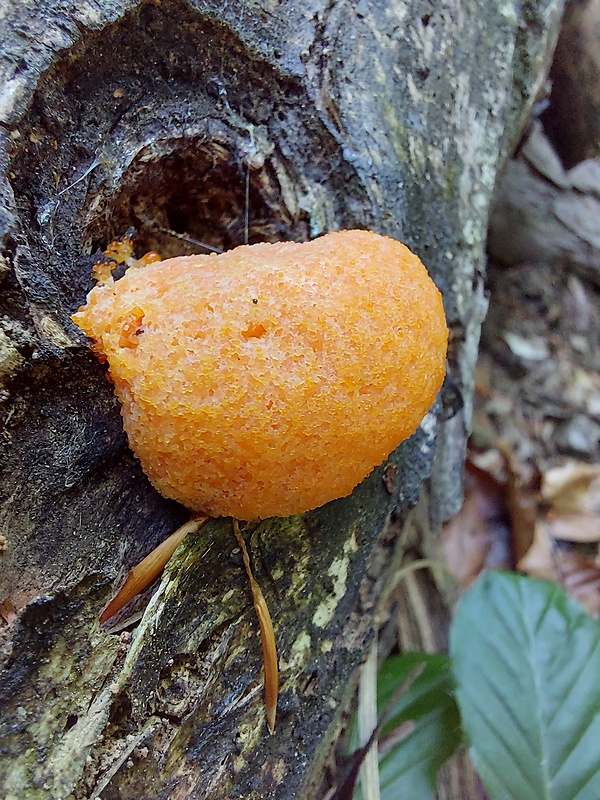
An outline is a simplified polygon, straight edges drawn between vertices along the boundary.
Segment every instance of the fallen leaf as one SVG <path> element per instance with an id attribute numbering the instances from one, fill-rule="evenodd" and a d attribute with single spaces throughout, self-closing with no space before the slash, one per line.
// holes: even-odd
<path id="1" fill-rule="evenodd" d="M 492 544 L 490 531 L 486 529 L 485 519 L 481 511 L 479 500 L 475 493 L 466 494 L 461 510 L 442 529 L 442 542 L 449 567 L 458 580 L 461 588 L 468 588 L 483 570 L 486 558 Z"/>
<path id="2" fill-rule="evenodd" d="M 516 566 L 517 570 L 525 573 L 533 577 L 545 578 L 557 582 L 558 575 L 554 555 L 555 545 L 543 524 L 538 523 L 535 527 L 534 536 L 531 546 L 527 552 L 518 562 Z"/>
<path id="3" fill-rule="evenodd" d="M 544 521 L 540 520 L 536 526 L 533 543 L 529 551 L 517 564 L 517 569 L 531 577 L 544 578 L 560 585 L 571 597 L 577 601 L 594 617 L 600 617 L 600 569 L 593 559 L 574 551 L 566 551 L 555 544 Z"/>
<path id="4" fill-rule="evenodd" d="M 543 475 L 542 484 L 542 497 L 553 506 L 555 510 L 564 513 L 574 513 L 600 515 L 600 465 L 595 465 L 569 460 L 558 466 L 550 469 Z"/>
<path id="5" fill-rule="evenodd" d="M 6 598 L 4 601 L 0 602 L 0 615 L 6 624 L 10 624 L 9 625 L 17 619 L 16 609 L 14 604 L 10 598 Z"/>
<path id="6" fill-rule="evenodd" d="M 465 479 L 465 496 L 462 508 L 442 529 L 442 541 L 449 567 L 458 580 L 461 588 L 467 588 L 486 569 L 506 568 L 511 566 L 507 545 L 509 534 L 502 486 L 489 474 L 477 468 L 472 462 L 467 465 L 468 473 Z"/>
<path id="7" fill-rule="evenodd" d="M 587 543 L 600 542 L 600 517 L 580 514 L 556 514 L 552 510 L 547 513 L 545 522 L 549 534 L 555 539 L 572 542 Z"/>
<path id="8" fill-rule="evenodd" d="M 570 460 L 547 471 L 543 476 L 541 491 L 542 498 L 549 506 L 545 519 L 547 531 L 556 539 L 574 542 L 600 542 L 600 466 Z"/>
<path id="9" fill-rule="evenodd" d="M 562 585 L 566 592 L 583 606 L 592 617 L 600 618 L 600 568 L 592 561 L 579 553 L 573 552 L 564 554 L 561 559 Z"/>
<path id="10" fill-rule="evenodd" d="M 521 336 L 511 331 L 503 331 L 502 337 L 508 345 L 514 355 L 525 360 L 536 361 L 543 361 L 549 357 L 549 352 L 546 341 L 542 336 L 531 336 L 527 338 Z"/>
<path id="11" fill-rule="evenodd" d="M 530 474 L 524 473 L 524 465 L 517 460 L 511 448 L 506 442 L 501 442 L 501 448 L 506 464 L 506 502 L 511 530 L 512 551 L 516 562 L 520 561 L 530 549 L 534 541 L 534 534 L 539 508 L 539 476 L 537 472 Z"/>
<path id="12" fill-rule="evenodd" d="M 588 372 L 577 366 L 569 363 L 566 367 L 568 371 L 568 379 L 564 381 L 564 389 L 563 400 L 574 407 L 581 408 L 591 415 L 598 416 L 600 413 L 600 375 L 594 372 Z"/>

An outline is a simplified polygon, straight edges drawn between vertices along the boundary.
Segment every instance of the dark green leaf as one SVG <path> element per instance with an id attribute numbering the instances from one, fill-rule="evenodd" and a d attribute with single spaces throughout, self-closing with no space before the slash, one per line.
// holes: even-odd
<path id="1" fill-rule="evenodd" d="M 438 769 L 461 744 L 461 736 L 458 711 L 453 695 L 453 686 L 448 657 L 440 655 L 430 655 L 419 653 L 409 653 L 387 659 L 382 666 L 378 679 L 378 701 L 379 713 L 389 711 L 379 739 L 383 744 L 403 722 L 414 722 L 414 729 L 401 741 L 393 746 L 380 760 L 381 800 L 398 800 L 403 797 L 412 800 L 428 800 L 434 796 Z M 418 664 L 425 664 L 425 668 L 403 696 L 395 700 L 391 711 L 389 705 L 399 688 Z"/>
<path id="2" fill-rule="evenodd" d="M 600 800 L 600 626 L 555 585 L 507 573 L 491 573 L 483 577 L 460 601 L 451 632 L 451 653 L 463 726 L 470 742 L 473 759 L 492 800 Z"/>

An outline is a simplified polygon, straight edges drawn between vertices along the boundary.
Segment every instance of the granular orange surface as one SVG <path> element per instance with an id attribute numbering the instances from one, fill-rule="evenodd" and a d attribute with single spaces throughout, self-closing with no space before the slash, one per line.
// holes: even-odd
<path id="1" fill-rule="evenodd" d="M 180 257 L 129 269 L 120 280 L 96 286 L 73 320 L 96 342 L 95 351 L 106 356 L 130 443 L 151 481 L 161 493 L 195 511 L 247 520 L 300 513 L 347 494 L 415 430 L 434 400 L 444 377 L 447 331 L 440 295 L 418 258 L 397 241 L 365 231 L 336 232 L 305 244 L 283 243 L 242 246 L 223 254 Z"/>

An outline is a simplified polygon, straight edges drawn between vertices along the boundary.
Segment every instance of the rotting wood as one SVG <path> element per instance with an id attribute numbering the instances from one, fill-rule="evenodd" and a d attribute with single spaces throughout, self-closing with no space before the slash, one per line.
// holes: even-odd
<path id="1" fill-rule="evenodd" d="M 560 0 L 500 3 L 312 3 L 191 2 L 153 3 L 103 1 L 69 9 L 46 0 L 37 4 L 13 3 L 5 12 L 0 57 L 0 226 L 2 230 L 0 372 L 3 379 L 2 483 L 0 595 L 14 601 L 19 621 L 2 629 L 3 676 L 0 692 L 1 787 L 5 797 L 93 797 L 307 797 L 323 780 L 324 766 L 352 695 L 357 668 L 366 655 L 396 542 L 387 521 L 402 519 L 432 467 L 436 429 L 439 438 L 427 514 L 438 522 L 460 503 L 460 473 L 469 418 L 475 354 L 484 304 L 480 282 L 489 202 L 497 176 L 545 77 L 562 9 Z M 389 459 L 398 469 L 395 486 L 378 469 L 351 497 L 299 518 L 265 521 L 256 534 L 265 567 L 261 580 L 278 636 L 282 684 L 276 737 L 266 733 L 260 683 L 260 646 L 241 563 L 236 560 L 229 522 L 211 522 L 179 550 L 135 630 L 112 636 L 99 629 L 97 619 L 115 581 L 185 519 L 185 512 L 155 494 L 127 449 L 111 387 L 68 318 L 89 290 L 93 252 L 135 225 L 139 251 L 181 252 L 182 240 L 167 237 L 168 227 L 221 249 L 243 242 L 249 198 L 249 239 L 306 238 L 337 227 L 367 227 L 403 240 L 420 255 L 443 291 L 452 332 L 447 397 L 462 397 L 438 423 L 439 409 L 426 417 L 418 433 Z M 445 606 L 432 587 L 432 608 Z"/>

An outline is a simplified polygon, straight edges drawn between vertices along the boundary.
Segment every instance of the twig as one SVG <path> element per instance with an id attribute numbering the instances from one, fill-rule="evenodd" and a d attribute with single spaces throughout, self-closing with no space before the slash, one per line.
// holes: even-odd
<path id="1" fill-rule="evenodd" d="M 127 760 L 131 754 L 147 737 L 156 727 L 156 722 L 151 722 L 140 733 L 129 741 L 125 749 L 97 784 L 91 795 L 90 800 L 99 800 L 102 793 L 123 764 Z"/>
<path id="2" fill-rule="evenodd" d="M 201 247 L 211 252 L 218 254 L 223 254 L 222 250 L 194 238 L 186 234 L 179 233 L 169 228 L 162 226 L 154 220 L 146 219 L 144 223 L 146 227 L 150 227 L 160 231 L 169 235 L 172 237 L 193 245 Z"/>

